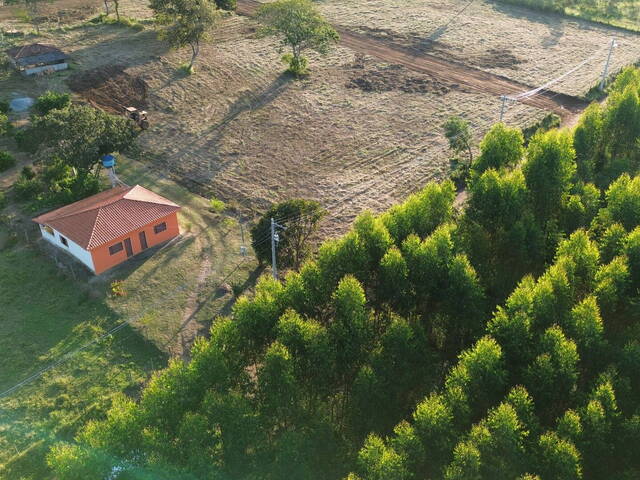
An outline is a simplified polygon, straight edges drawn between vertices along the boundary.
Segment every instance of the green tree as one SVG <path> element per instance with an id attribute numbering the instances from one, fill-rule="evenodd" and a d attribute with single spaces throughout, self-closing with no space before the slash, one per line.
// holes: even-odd
<path id="1" fill-rule="evenodd" d="M 548 432 L 541 436 L 538 443 L 538 466 L 537 470 L 543 480 L 580 480 L 582 477 L 582 468 L 580 460 L 580 455 L 574 444 L 568 440 L 560 437 L 554 432 Z"/>
<path id="2" fill-rule="evenodd" d="M 291 53 L 282 57 L 289 65 L 288 71 L 295 75 L 302 75 L 306 73 L 308 61 L 302 54 L 305 50 L 310 49 L 322 53 L 327 53 L 332 43 L 337 43 L 339 38 L 338 34 L 320 14 L 310 0 L 279 0 L 261 6 L 258 12 L 258 19 L 264 26 L 264 34 L 272 34 L 281 36 L 283 46 L 291 49 Z"/>
<path id="3" fill-rule="evenodd" d="M 165 27 L 160 33 L 160 38 L 168 42 L 172 48 L 181 48 L 189 45 L 193 54 L 186 69 L 191 72 L 200 50 L 200 43 L 206 39 L 219 19 L 219 12 L 215 4 L 209 0 L 151 0 L 150 7 L 153 11 L 157 23 Z"/>
<path id="4" fill-rule="evenodd" d="M 576 153 L 577 175 L 585 182 L 589 182 L 594 180 L 597 173 L 600 173 L 603 167 L 603 109 L 599 103 L 593 103 L 583 112 L 575 129 L 573 136 Z"/>
<path id="5" fill-rule="evenodd" d="M 458 363 L 451 371 L 445 381 L 445 389 L 450 392 L 459 389 L 467 400 L 473 415 L 485 411 L 503 395 L 506 384 L 506 371 L 501 347 L 493 338 L 486 336 L 477 341 L 472 348 L 464 351 L 460 354 Z"/>
<path id="6" fill-rule="evenodd" d="M 562 196 L 571 188 L 571 181 L 575 171 L 575 151 L 572 145 L 572 139 L 569 133 L 552 130 L 545 133 L 534 135 L 527 149 L 527 159 L 523 167 L 526 183 L 532 197 L 534 210 L 539 220 L 544 223 L 553 218 L 559 212 Z"/>
<path id="7" fill-rule="evenodd" d="M 624 90 L 613 92 L 608 99 L 605 115 L 603 129 L 610 160 L 616 160 L 620 157 L 629 157 L 633 161 L 633 165 L 637 165 L 638 156 L 637 149 L 637 142 L 640 137 L 640 92 L 634 84 L 628 84 Z M 609 177 L 614 178 L 622 172 L 614 170 Z"/>
<path id="8" fill-rule="evenodd" d="M 625 173 L 613 182 L 606 191 L 606 207 L 600 211 L 599 216 L 600 223 L 607 226 L 613 223 L 619 223 L 628 231 L 630 231 L 640 224 L 640 176 L 632 177 Z"/>
<path id="9" fill-rule="evenodd" d="M 289 351 L 281 344 L 276 342 L 269 347 L 264 357 L 263 363 L 258 372 L 258 394 L 261 413 L 271 420 L 275 424 L 286 428 L 289 422 L 294 419 L 298 409 L 298 388 L 296 384 L 294 373 L 294 366 Z"/>
<path id="10" fill-rule="evenodd" d="M 137 134 L 133 124 L 123 117 L 108 114 L 102 111 L 88 106 L 72 105 L 67 108 L 60 110 L 52 110 L 45 115 L 34 119 L 30 129 L 40 140 L 40 148 L 45 149 L 51 158 L 55 158 L 78 170 L 80 176 L 90 173 L 100 161 L 100 157 L 105 154 L 124 151 L 132 146 Z"/>
<path id="11" fill-rule="evenodd" d="M 48 91 L 37 98 L 33 108 L 40 115 L 45 115 L 52 110 L 65 108 L 69 105 L 71 100 L 69 94 L 50 91 Z"/>
<path id="12" fill-rule="evenodd" d="M 579 359 L 576 344 L 567 338 L 559 327 L 555 326 L 547 329 L 540 341 L 541 352 L 528 368 L 526 376 L 526 386 L 536 400 L 539 411 L 542 417 L 549 418 L 556 418 L 560 412 L 565 410 L 575 392 L 578 375 L 577 367 Z"/>
<path id="13" fill-rule="evenodd" d="M 446 181 L 439 184 L 432 182 L 419 192 L 410 196 L 403 204 L 394 206 L 381 217 L 396 245 L 400 246 L 410 234 L 416 234 L 419 238 L 424 238 L 431 234 L 438 226 L 451 220 L 455 214 L 453 205 L 456 195 L 456 191 L 452 182 Z"/>
<path id="14" fill-rule="evenodd" d="M 448 141 L 450 150 L 459 156 L 462 152 L 465 152 L 468 158 L 468 164 L 471 165 L 473 161 L 472 138 L 469 122 L 459 117 L 451 117 L 443 124 L 444 134 Z"/>
<path id="15" fill-rule="evenodd" d="M 251 229 L 252 245 L 258 259 L 261 264 L 271 263 L 271 219 L 285 227 L 284 231 L 278 227 L 277 261 L 279 267 L 298 269 L 310 252 L 312 247 L 310 240 L 317 231 L 319 224 L 326 212 L 317 201 L 298 199 L 292 199 L 273 205 Z"/>
<path id="16" fill-rule="evenodd" d="M 441 394 L 432 394 L 419 403 L 413 414 L 414 427 L 416 435 L 420 442 L 421 448 L 420 453 L 422 457 L 415 472 L 430 478 L 436 478 L 440 475 L 443 468 L 450 460 L 456 432 L 454 425 L 453 412 Z"/>
<path id="17" fill-rule="evenodd" d="M 480 154 L 472 165 L 472 171 L 475 177 L 492 168 L 498 170 L 505 167 L 513 167 L 520 161 L 524 152 L 524 138 L 520 129 L 507 127 L 504 123 L 496 123 L 489 131 L 480 143 Z"/>
<path id="18" fill-rule="evenodd" d="M 408 480 L 410 477 L 405 465 L 402 457 L 389 446 L 379 437 L 372 434 L 366 440 L 364 446 L 360 451 L 358 455 L 358 463 L 364 480 Z"/>

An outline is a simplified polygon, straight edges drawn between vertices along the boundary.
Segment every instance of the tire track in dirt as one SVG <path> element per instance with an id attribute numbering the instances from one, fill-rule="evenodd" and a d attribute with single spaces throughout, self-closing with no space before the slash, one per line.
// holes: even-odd
<path id="1" fill-rule="evenodd" d="M 344 46 L 363 54 L 372 56 L 388 63 L 401 65 L 413 71 L 428 75 L 443 82 L 455 83 L 478 92 L 487 93 L 498 96 L 515 94 L 530 90 L 534 87 L 519 82 L 429 54 L 417 54 L 406 48 L 350 31 L 340 26 L 334 26 L 340 35 L 340 43 Z M 522 101 L 522 103 L 555 113 L 564 118 L 573 116 L 588 107 L 588 102 L 576 97 L 547 90 Z M 255 0 L 237 0 L 237 13 L 248 16 L 254 16 L 261 3 Z"/>

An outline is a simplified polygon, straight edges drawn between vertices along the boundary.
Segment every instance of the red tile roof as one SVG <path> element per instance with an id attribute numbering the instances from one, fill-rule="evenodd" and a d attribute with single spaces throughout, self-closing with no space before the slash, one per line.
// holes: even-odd
<path id="1" fill-rule="evenodd" d="M 37 43 L 29 45 L 14 47 L 10 49 L 6 50 L 7 55 L 15 59 L 40 55 L 48 53 L 58 53 L 62 54 L 62 51 L 55 46 Z"/>
<path id="2" fill-rule="evenodd" d="M 180 207 L 167 199 L 140 186 L 130 187 L 116 187 L 36 217 L 32 221 L 49 226 L 87 250 L 91 250 L 126 234 L 160 219 L 178 210 Z"/>

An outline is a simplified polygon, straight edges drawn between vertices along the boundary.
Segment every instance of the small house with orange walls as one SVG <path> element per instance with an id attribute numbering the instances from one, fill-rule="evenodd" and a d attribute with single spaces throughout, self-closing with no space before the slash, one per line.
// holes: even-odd
<path id="1" fill-rule="evenodd" d="M 68 252 L 95 273 L 99 274 L 123 262 L 148 248 L 171 239 L 179 235 L 179 228 L 177 214 L 180 206 L 163 197 L 140 186 L 131 187 L 125 186 L 116 187 L 36 217 L 32 220 L 39 224 L 42 236 L 47 241 L 59 248 Z"/>

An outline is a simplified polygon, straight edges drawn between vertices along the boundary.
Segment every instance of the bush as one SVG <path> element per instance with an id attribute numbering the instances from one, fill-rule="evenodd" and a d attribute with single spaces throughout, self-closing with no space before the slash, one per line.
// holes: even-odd
<path id="1" fill-rule="evenodd" d="M 215 197 L 210 199 L 209 204 L 209 208 L 212 212 L 219 213 L 220 213 L 226 209 L 226 205 L 222 200 L 216 199 Z"/>
<path id="2" fill-rule="evenodd" d="M 289 53 L 285 53 L 281 58 L 283 62 L 289 65 L 286 71 L 296 76 L 300 76 L 304 75 L 308 73 L 308 62 L 307 58 L 303 56 L 295 57 Z"/>
<path id="3" fill-rule="evenodd" d="M 29 180 L 35 178 L 36 175 L 31 166 L 24 166 L 22 170 L 20 175 L 25 178 Z"/>
<path id="4" fill-rule="evenodd" d="M 16 162 L 14 157 L 10 154 L 9 153 L 4 151 L 0 151 L 0 172 L 1 172 L 5 171 L 14 166 Z"/>
<path id="5" fill-rule="evenodd" d="M 4 135 L 9 133 L 11 131 L 12 127 L 12 126 L 8 119 L 7 115 L 0 113 L 0 135 Z"/>
<path id="6" fill-rule="evenodd" d="M 4 192 L 0 191 L 0 210 L 4 209 L 7 204 L 6 196 L 5 196 Z"/>
<path id="7" fill-rule="evenodd" d="M 178 68 L 178 72 L 183 74 L 186 75 L 192 75 L 194 72 L 193 66 L 192 66 L 187 63 L 182 63 Z"/>
<path id="8" fill-rule="evenodd" d="M 456 187 L 457 191 L 465 190 L 470 172 L 470 168 L 468 164 L 460 162 L 455 168 L 450 175 L 450 178 L 453 182 Z"/>
<path id="9" fill-rule="evenodd" d="M 55 109 L 62 109 L 70 104 L 70 95 L 66 93 L 60 93 L 51 91 L 47 91 L 44 95 L 39 96 L 34 106 L 34 110 L 40 115 L 45 115 Z"/>
<path id="10" fill-rule="evenodd" d="M 16 143 L 18 150 L 29 153 L 33 154 L 37 151 L 39 147 L 41 142 L 39 137 L 36 131 L 32 128 L 25 128 L 27 129 L 18 130 L 14 135 L 14 139 Z"/>
<path id="11" fill-rule="evenodd" d="M 8 113 L 10 109 L 10 105 L 8 101 L 4 100 L 0 100 L 0 113 L 6 114 Z"/>
<path id="12" fill-rule="evenodd" d="M 14 190 L 16 194 L 16 198 L 19 200 L 24 201 L 34 200 L 40 194 L 42 190 L 42 186 L 38 180 L 34 178 L 30 179 L 20 176 L 18 180 L 14 184 Z"/>
<path id="13" fill-rule="evenodd" d="M 126 296 L 126 291 L 124 287 L 124 281 L 122 280 L 115 280 L 110 284 L 111 296 L 114 297 L 119 297 Z"/>

